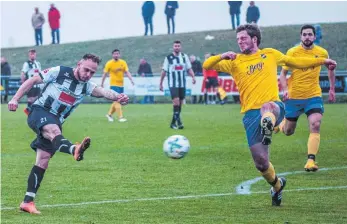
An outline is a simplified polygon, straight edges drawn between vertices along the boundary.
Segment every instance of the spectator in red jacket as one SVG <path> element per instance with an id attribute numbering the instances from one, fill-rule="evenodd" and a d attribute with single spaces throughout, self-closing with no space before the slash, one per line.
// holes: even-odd
<path id="1" fill-rule="evenodd" d="M 55 4 L 51 4 L 50 7 L 48 14 L 49 26 L 50 24 L 51 30 L 52 40 L 52 44 L 59 44 L 60 42 L 60 34 L 59 30 L 60 26 L 60 13 L 58 9 L 53 5 Z M 57 39 L 57 43 L 56 41 Z"/>

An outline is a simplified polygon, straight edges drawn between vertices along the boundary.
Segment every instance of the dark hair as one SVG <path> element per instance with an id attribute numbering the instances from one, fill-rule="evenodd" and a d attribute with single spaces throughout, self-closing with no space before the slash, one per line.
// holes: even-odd
<path id="1" fill-rule="evenodd" d="M 251 38 L 256 37 L 257 37 L 257 45 L 259 46 L 261 43 L 261 34 L 260 30 L 257 25 L 253 24 L 244 24 L 246 25 L 241 25 L 236 29 L 236 33 L 238 33 L 242 31 L 246 31 L 247 33 Z"/>
<path id="2" fill-rule="evenodd" d="M 174 44 L 181 44 L 181 41 L 177 40 L 176 41 L 175 39 Z"/>
<path id="3" fill-rule="evenodd" d="M 29 52 L 30 53 L 31 52 L 36 53 L 36 50 L 34 49 L 29 49 L 28 53 Z"/>
<path id="4" fill-rule="evenodd" d="M 89 54 L 86 54 L 83 56 L 83 60 L 91 60 L 99 65 L 101 61 L 101 59 L 97 56 L 93 54 L 87 53 Z"/>
<path id="5" fill-rule="evenodd" d="M 112 54 L 115 52 L 120 52 L 120 50 L 118 49 L 114 49 L 112 52 Z"/>
<path id="6" fill-rule="evenodd" d="M 302 35 L 303 30 L 306 29 L 312 29 L 313 32 L 316 37 L 316 31 L 314 27 L 315 26 L 309 25 L 305 25 L 301 27 L 300 35 L 301 33 Z"/>

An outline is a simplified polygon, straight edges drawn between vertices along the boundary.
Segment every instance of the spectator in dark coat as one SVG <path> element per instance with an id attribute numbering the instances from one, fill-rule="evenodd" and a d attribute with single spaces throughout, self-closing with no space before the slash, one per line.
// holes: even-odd
<path id="1" fill-rule="evenodd" d="M 8 99 L 8 91 L 9 85 L 8 87 L 9 81 L 8 79 L 10 75 L 11 77 L 11 68 L 7 61 L 5 57 L 1 57 L 1 75 L 3 79 L 3 82 L 1 84 L 5 90 L 4 98 L 2 99 L 1 97 L 1 102 L 7 103 Z"/>
<path id="2" fill-rule="evenodd" d="M 49 26 L 50 24 L 51 30 L 52 40 L 52 44 L 59 44 L 60 42 L 60 13 L 58 9 L 53 5 L 55 4 L 51 4 L 50 7 L 48 14 Z M 57 42 L 56 40 L 57 38 Z"/>
<path id="3" fill-rule="evenodd" d="M 196 77 L 201 76 L 203 76 L 202 71 L 202 65 L 200 61 L 198 60 L 197 59 L 195 55 L 191 55 L 190 57 L 190 61 L 192 66 L 192 69 Z M 203 103 L 203 95 L 199 95 L 199 100 L 197 103 L 197 97 L 198 96 L 194 95 L 192 97 L 192 103 L 194 104 L 199 103 Z"/>
<path id="4" fill-rule="evenodd" d="M 232 29 L 235 30 L 240 24 L 240 10 L 242 3 L 242 1 L 228 1 L 229 7 L 229 12 L 231 16 Z M 236 27 L 235 24 L 235 17 L 236 19 Z"/>
<path id="5" fill-rule="evenodd" d="M 148 25 L 150 28 L 150 32 L 152 36 L 153 34 L 153 25 L 152 20 L 155 10 L 155 6 L 153 1 L 145 1 L 142 7 L 142 14 L 145 26 L 145 34 L 143 35 L 147 36 L 148 30 Z"/>
<path id="6" fill-rule="evenodd" d="M 175 22 L 174 18 L 176 14 L 176 10 L 177 10 L 179 6 L 177 1 L 167 1 L 166 4 L 165 8 L 165 12 L 167 20 L 168 34 L 170 34 L 170 19 L 172 23 L 172 34 L 176 33 L 175 32 Z"/>
<path id="7" fill-rule="evenodd" d="M 250 1 L 250 5 L 247 9 L 246 20 L 246 22 L 250 24 L 253 23 L 257 24 L 258 21 L 260 17 L 260 12 L 258 7 L 254 5 L 256 4 L 255 3 L 254 1 Z"/>
<path id="8" fill-rule="evenodd" d="M 144 77 L 153 77 L 152 68 L 151 70 L 151 66 L 143 57 L 140 61 L 140 64 L 137 72 L 139 76 Z M 143 100 L 142 103 L 145 104 L 149 103 L 150 104 L 154 103 L 154 96 L 150 96 L 146 95 Z"/>
<path id="9" fill-rule="evenodd" d="M 320 25 L 318 24 L 314 25 L 314 26 L 316 34 L 316 38 L 314 42 L 314 44 L 319 45 L 320 45 L 321 40 L 323 35 L 322 34 L 322 30 Z"/>

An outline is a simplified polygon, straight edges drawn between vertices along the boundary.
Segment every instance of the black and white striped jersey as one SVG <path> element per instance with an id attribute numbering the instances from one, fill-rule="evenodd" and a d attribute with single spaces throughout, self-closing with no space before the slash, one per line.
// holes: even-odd
<path id="1" fill-rule="evenodd" d="M 71 113 L 83 100 L 84 96 L 90 96 L 92 92 L 97 85 L 91 81 L 85 82 L 78 81 L 74 76 L 72 68 L 62 66 L 52 67 L 53 68 L 46 69 L 39 74 L 43 80 L 44 86 L 40 96 L 34 103 L 34 104 L 42 107 L 47 110 L 51 113 L 57 115 L 62 123 Z"/>
<path id="2" fill-rule="evenodd" d="M 166 57 L 165 58 L 163 66 L 163 70 L 166 71 L 166 74 L 168 78 L 168 85 L 169 87 L 180 88 L 185 88 L 186 86 L 186 79 L 187 71 L 192 67 L 189 59 L 187 55 L 183 53 L 180 52 L 178 56 L 176 56 L 172 53 L 170 54 Z"/>
<path id="3" fill-rule="evenodd" d="M 41 73 L 41 66 L 40 62 L 36 61 L 37 60 L 31 61 L 30 60 L 25 62 L 24 63 L 22 68 L 22 72 L 24 72 L 26 79 L 26 80 L 34 76 L 35 75 L 39 74 L 40 71 Z M 37 85 L 36 85 L 32 87 L 34 88 L 38 88 L 41 86 Z"/>

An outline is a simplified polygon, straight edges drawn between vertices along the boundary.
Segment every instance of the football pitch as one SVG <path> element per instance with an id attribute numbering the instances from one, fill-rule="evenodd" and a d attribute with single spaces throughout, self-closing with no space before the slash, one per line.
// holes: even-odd
<path id="1" fill-rule="evenodd" d="M 89 223 L 254 223 L 258 224 L 281 223 L 291 224 L 328 223 L 347 223 L 347 104 L 326 104 L 321 130 L 320 150 L 317 160 L 320 170 L 314 173 L 303 172 L 303 167 L 306 161 L 308 130 L 308 123 L 305 115 L 299 119 L 296 133 L 289 137 L 282 134 L 275 135 L 271 147 L 271 160 L 277 172 L 287 176 L 287 186 L 283 194 L 282 207 L 272 207 L 268 184 L 260 176 L 253 164 L 248 148 L 239 105 L 184 105 L 181 116 L 185 126 L 184 130 L 173 130 L 168 127 L 172 117 L 172 106 L 168 104 L 152 105 L 129 105 L 125 107 L 124 114 L 128 121 L 124 123 L 109 123 L 105 116 L 109 108 L 109 104 L 81 104 L 63 126 L 63 135 L 73 142 L 80 141 L 86 136 L 90 136 L 93 144 L 86 152 L 83 161 L 77 162 L 69 155 L 58 152 L 51 161 L 36 198 L 37 208 L 43 213 L 39 216 L 19 212 L 18 207 L 25 194 L 28 174 L 35 162 L 35 155 L 29 146 L 35 135 L 26 123 L 26 116 L 23 112 L 24 104 L 21 104 L 19 110 L 15 113 L 8 112 L 5 104 L 1 106 L 1 223 Z M 162 148 L 164 141 L 169 135 L 180 134 L 186 136 L 190 141 L 191 149 L 185 158 L 178 160 L 169 159 L 164 154 Z"/>

